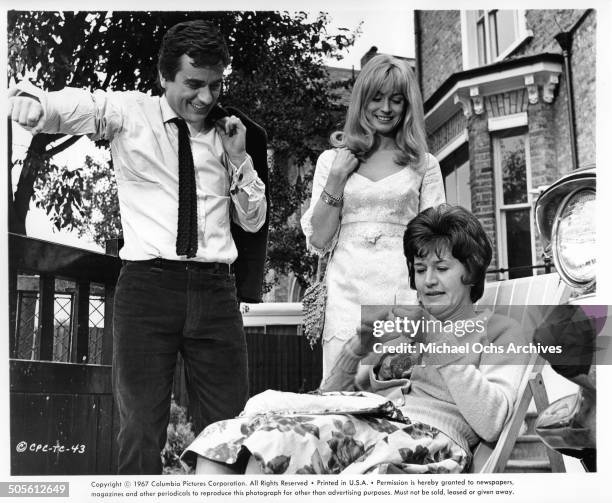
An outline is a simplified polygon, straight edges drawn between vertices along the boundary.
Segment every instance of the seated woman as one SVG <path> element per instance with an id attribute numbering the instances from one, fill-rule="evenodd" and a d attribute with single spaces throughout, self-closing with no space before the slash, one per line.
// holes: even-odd
<path id="1" fill-rule="evenodd" d="M 459 473 L 469 466 L 472 448 L 482 440 L 495 441 L 512 412 L 523 370 L 516 356 L 473 352 L 445 354 L 423 350 L 410 358 L 400 353 L 391 358 L 380 350 L 392 336 L 378 337 L 372 330 L 374 320 L 384 318 L 384 312 L 362 322 L 361 329 L 346 343 L 321 391 L 338 392 L 336 397 L 273 392 L 269 391 L 253 397 L 242 414 L 237 418 L 215 423 L 206 428 L 185 452 L 199 455 L 196 473 L 333 473 Z M 502 345 L 522 338 L 517 322 L 487 311 L 476 313 L 474 303 L 482 296 L 486 272 L 492 256 L 491 246 L 482 226 L 474 216 L 463 208 L 442 205 L 423 211 L 409 223 L 404 238 L 404 251 L 408 265 L 410 287 L 417 290 L 420 306 L 394 308 L 393 315 L 423 321 L 439 321 L 430 324 L 414 338 L 402 333 L 397 341 L 404 342 L 400 347 L 420 347 L 419 342 L 452 346 L 477 343 Z M 384 362 L 367 367 L 359 363 L 375 348 L 374 358 Z M 466 320 L 479 329 L 454 333 L 443 327 L 467 327 Z M 384 396 L 372 403 L 372 393 L 347 394 L 347 390 L 364 390 Z"/>

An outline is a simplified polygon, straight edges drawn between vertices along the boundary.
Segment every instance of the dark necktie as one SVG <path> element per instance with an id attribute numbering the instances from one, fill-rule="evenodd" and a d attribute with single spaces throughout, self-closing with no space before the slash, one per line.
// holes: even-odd
<path id="1" fill-rule="evenodd" d="M 178 150 L 179 168 L 179 197 L 178 220 L 176 247 L 176 254 L 180 256 L 184 255 L 188 258 L 195 257 L 198 247 L 197 224 L 197 202 L 195 172 L 192 153 L 190 143 L 190 135 L 188 127 L 184 120 L 180 118 L 175 118 L 171 120 L 177 125 L 179 134 L 179 146 Z"/>

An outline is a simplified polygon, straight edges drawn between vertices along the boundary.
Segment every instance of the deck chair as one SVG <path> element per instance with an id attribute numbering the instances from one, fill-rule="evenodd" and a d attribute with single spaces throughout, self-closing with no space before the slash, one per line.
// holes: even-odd
<path id="1" fill-rule="evenodd" d="M 533 397 L 537 412 L 544 410 L 549 404 L 541 373 L 546 362 L 540 355 L 532 355 L 519 387 L 513 413 L 504 427 L 497 442 L 481 442 L 474 451 L 470 472 L 475 473 L 498 473 L 503 471 L 518 437 Z M 486 284 L 483 297 L 478 304 L 482 306 L 490 306 L 499 314 L 512 315 L 513 318 L 523 320 L 526 313 L 525 305 L 558 305 L 568 300 L 570 291 L 567 286 L 556 273 L 548 274 Z M 552 472 L 565 472 L 562 455 L 550 449 L 546 448 Z"/>

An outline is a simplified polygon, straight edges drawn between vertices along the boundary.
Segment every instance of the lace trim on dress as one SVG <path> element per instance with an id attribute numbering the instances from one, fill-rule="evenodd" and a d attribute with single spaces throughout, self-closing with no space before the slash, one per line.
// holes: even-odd
<path id="1" fill-rule="evenodd" d="M 314 204 L 311 206 L 302 217 L 301 221 L 300 221 L 302 229 L 306 239 L 307 250 L 314 252 L 319 256 L 323 256 L 329 252 L 330 250 L 334 248 L 337 242 L 341 225 L 339 223 L 335 233 L 325 247 L 321 248 L 315 246 L 311 243 L 310 239 L 313 233 L 313 227 L 311 222 Z"/>

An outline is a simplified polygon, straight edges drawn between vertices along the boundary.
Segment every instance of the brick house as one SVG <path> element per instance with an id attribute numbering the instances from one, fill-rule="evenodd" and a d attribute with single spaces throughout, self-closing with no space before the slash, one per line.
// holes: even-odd
<path id="1" fill-rule="evenodd" d="M 595 161 L 595 49 L 596 11 L 591 10 L 515 10 L 415 11 L 416 72 L 424 98 L 429 149 L 440 162 L 449 203 L 464 205 L 475 213 L 488 231 L 494 246 L 493 268 L 509 270 L 498 273 L 499 279 L 532 275 L 532 265 L 542 264 L 542 249 L 534 225 L 533 206 L 539 190 L 573 169 L 593 165 Z M 563 31 L 568 39 L 570 74 L 566 73 L 562 48 L 554 36 Z M 567 75 L 571 75 L 575 137 L 574 149 L 571 135 Z"/>

